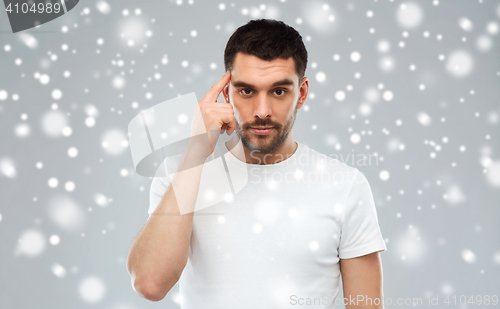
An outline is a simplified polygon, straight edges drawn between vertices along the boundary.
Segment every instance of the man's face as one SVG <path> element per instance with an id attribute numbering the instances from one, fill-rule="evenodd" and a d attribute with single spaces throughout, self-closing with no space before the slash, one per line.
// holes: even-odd
<path id="1" fill-rule="evenodd" d="M 307 93 L 308 80 L 304 76 L 305 86 L 299 85 L 298 76 L 296 72 L 293 57 L 286 60 L 278 58 L 272 61 L 265 61 L 255 56 L 238 53 L 234 61 L 229 90 L 225 88 L 223 94 L 234 107 L 236 126 L 235 131 L 240 137 L 244 146 L 251 151 L 262 153 L 271 153 L 285 141 L 293 127 L 297 111 L 304 104 Z M 252 131 L 256 127 L 272 127 L 270 133 L 266 134 L 261 131 Z M 285 82 L 281 84 L 273 85 L 278 82 Z"/>

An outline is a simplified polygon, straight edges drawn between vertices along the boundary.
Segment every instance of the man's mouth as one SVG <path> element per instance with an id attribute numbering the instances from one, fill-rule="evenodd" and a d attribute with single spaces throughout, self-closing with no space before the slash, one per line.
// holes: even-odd
<path id="1" fill-rule="evenodd" d="M 267 135 L 271 133 L 273 129 L 273 127 L 252 127 L 251 129 L 252 133 L 256 134 L 257 135 Z"/>

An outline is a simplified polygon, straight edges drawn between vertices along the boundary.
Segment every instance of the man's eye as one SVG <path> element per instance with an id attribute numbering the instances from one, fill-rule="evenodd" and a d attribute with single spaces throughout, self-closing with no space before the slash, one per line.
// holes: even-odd
<path id="1" fill-rule="evenodd" d="M 288 91 L 284 89 L 276 89 L 275 92 L 281 91 L 281 94 L 278 94 L 278 96 L 282 96 Z M 247 91 L 251 91 L 250 92 L 253 90 L 249 89 L 242 89 L 238 90 L 241 92 L 243 91 L 245 95 L 249 95 L 250 93 L 245 92 Z"/>

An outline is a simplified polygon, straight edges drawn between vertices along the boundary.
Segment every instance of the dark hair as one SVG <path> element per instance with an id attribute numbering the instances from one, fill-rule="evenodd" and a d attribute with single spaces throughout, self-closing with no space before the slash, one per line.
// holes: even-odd
<path id="1" fill-rule="evenodd" d="M 225 71 L 233 69 L 233 63 L 237 53 L 240 52 L 247 54 L 253 55 L 263 60 L 270 61 L 279 58 L 288 59 L 291 55 L 294 60 L 296 72 L 299 77 L 299 87 L 301 81 L 305 74 L 308 54 L 301 36 L 293 27 L 289 26 L 283 22 L 272 19 L 258 19 L 251 20 L 246 24 L 240 27 L 232 34 L 227 43 L 224 54 L 224 61 Z"/>

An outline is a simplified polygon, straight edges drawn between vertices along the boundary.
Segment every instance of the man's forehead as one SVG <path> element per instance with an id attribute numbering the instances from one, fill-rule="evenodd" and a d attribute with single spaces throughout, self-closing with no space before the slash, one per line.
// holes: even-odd
<path id="1" fill-rule="evenodd" d="M 288 87 L 292 87 L 298 83 L 298 77 L 295 69 L 295 65 L 292 57 L 286 59 L 278 58 L 271 61 L 263 60 L 253 55 L 249 55 L 238 53 L 235 59 L 232 72 L 231 84 L 237 87 L 256 87 L 265 85 L 270 87 L 280 85 Z"/>
<path id="2" fill-rule="evenodd" d="M 280 66 L 293 67 L 294 61 L 292 56 L 286 59 L 282 58 L 278 58 L 271 60 L 264 60 L 254 55 L 242 53 L 243 52 L 238 52 L 234 59 L 234 65 L 257 67 Z"/>

